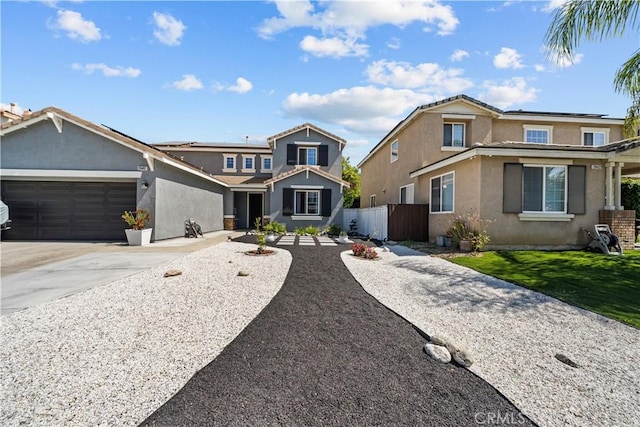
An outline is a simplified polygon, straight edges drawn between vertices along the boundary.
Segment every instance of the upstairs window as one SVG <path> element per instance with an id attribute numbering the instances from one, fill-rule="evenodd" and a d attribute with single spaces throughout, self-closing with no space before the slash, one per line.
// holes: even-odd
<path id="1" fill-rule="evenodd" d="M 264 171 L 268 171 L 272 170 L 272 157 L 270 156 L 263 156 L 262 159 L 262 170 Z"/>
<path id="2" fill-rule="evenodd" d="M 313 147 L 299 147 L 298 150 L 298 165 L 317 165 L 317 148 Z"/>
<path id="3" fill-rule="evenodd" d="M 465 147 L 465 123 L 444 123 L 443 146 L 448 147 Z"/>
<path id="4" fill-rule="evenodd" d="M 582 134 L 582 146 L 602 146 L 608 144 L 609 133 L 609 129 L 591 128 L 581 128 Z"/>
<path id="5" fill-rule="evenodd" d="M 399 146 L 398 140 L 396 140 L 391 144 L 390 161 L 391 163 L 396 162 L 394 161 L 398 160 L 398 144 Z"/>
<path id="6" fill-rule="evenodd" d="M 310 143 L 296 142 L 291 144 L 287 144 L 287 165 L 310 165 L 329 166 L 329 146 L 325 144 L 309 142 Z"/>
<path id="7" fill-rule="evenodd" d="M 243 165 L 242 172 L 248 173 L 252 173 L 255 172 L 255 155 L 243 155 Z"/>
<path id="8" fill-rule="evenodd" d="M 548 144 L 552 144 L 552 126 L 545 126 L 523 125 L 524 131 L 524 142 L 529 143 Z"/>
<path id="9" fill-rule="evenodd" d="M 248 157 L 250 158 L 245 158 L 245 169 L 253 169 L 253 160 L 255 159 Z"/>
<path id="10" fill-rule="evenodd" d="M 226 154 L 224 154 L 223 172 L 236 172 L 236 155 Z"/>
<path id="11" fill-rule="evenodd" d="M 370 198 L 370 206 L 371 208 L 376 207 L 376 195 L 371 195 Z"/>

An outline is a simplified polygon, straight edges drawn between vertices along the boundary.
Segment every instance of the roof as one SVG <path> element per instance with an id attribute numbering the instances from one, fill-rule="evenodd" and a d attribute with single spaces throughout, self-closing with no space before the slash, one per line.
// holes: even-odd
<path id="1" fill-rule="evenodd" d="M 222 186 L 227 187 L 227 184 L 214 178 L 212 175 L 191 164 L 162 151 L 149 144 L 143 142 L 107 126 L 95 124 L 54 106 L 50 106 L 38 111 L 32 113 L 26 117 L 2 124 L 0 132 L 1 136 L 21 129 L 44 120 L 52 120 L 61 133 L 61 119 L 62 119 L 100 135 L 106 138 L 126 146 L 172 166 L 181 169 Z"/>
<path id="2" fill-rule="evenodd" d="M 270 176 L 264 176 L 242 175 L 214 175 L 214 179 L 215 178 L 228 184 L 231 186 L 242 185 L 264 185 L 266 180 L 270 179 Z"/>
<path id="3" fill-rule="evenodd" d="M 484 144 L 478 143 L 449 157 L 440 160 L 410 172 L 409 177 L 414 178 L 437 169 L 477 156 L 487 155 L 492 156 L 506 156 L 560 158 L 568 158 L 598 159 L 602 160 L 610 158 L 614 154 L 619 154 L 640 147 L 640 137 L 630 138 L 601 146 L 558 145 L 554 144 L 537 144 L 507 141 L 503 142 L 493 142 Z M 636 161 L 640 164 L 640 155 Z"/>
<path id="4" fill-rule="evenodd" d="M 211 142 L 191 142 L 171 141 L 173 142 L 168 142 L 153 144 L 154 147 L 164 149 L 173 149 L 206 148 L 216 149 L 220 148 L 229 149 L 244 149 L 267 150 L 272 150 L 268 144 L 227 143 L 225 142 L 219 142 L 215 143 Z"/>
<path id="5" fill-rule="evenodd" d="M 349 187 L 352 185 L 350 183 L 341 179 L 341 178 L 331 174 L 319 168 L 319 166 L 305 165 L 297 165 L 291 170 L 282 173 L 263 182 L 267 185 L 283 180 L 303 172 L 311 172 L 337 183 L 343 185 L 341 186 Z"/>
<path id="6" fill-rule="evenodd" d="M 322 129 L 310 123 L 306 123 L 287 130 L 278 134 L 271 136 L 266 139 L 270 146 L 276 140 L 300 131 L 301 130 L 313 130 L 342 144 L 346 144 L 346 140 Z"/>

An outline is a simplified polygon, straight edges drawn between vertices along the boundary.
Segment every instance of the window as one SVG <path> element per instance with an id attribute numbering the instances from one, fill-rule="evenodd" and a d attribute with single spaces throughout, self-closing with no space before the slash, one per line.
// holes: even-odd
<path id="1" fill-rule="evenodd" d="M 242 172 L 249 173 L 255 172 L 255 155 L 243 155 L 243 165 Z"/>
<path id="2" fill-rule="evenodd" d="M 370 198 L 370 207 L 376 207 L 376 195 L 371 195 Z"/>
<path id="3" fill-rule="evenodd" d="M 270 156 L 262 156 L 262 171 L 271 171 L 272 169 L 272 157 Z"/>
<path id="4" fill-rule="evenodd" d="M 566 166 L 523 166 L 523 212 L 541 212 L 566 213 Z"/>
<path id="5" fill-rule="evenodd" d="M 462 123 L 445 123 L 444 126 L 443 142 L 443 146 L 452 147 L 464 147 L 465 143 L 465 125 Z"/>
<path id="6" fill-rule="evenodd" d="M 317 148 L 313 147 L 299 147 L 298 150 L 298 165 L 317 165 Z"/>
<path id="7" fill-rule="evenodd" d="M 414 202 L 414 184 L 410 184 L 399 188 L 400 189 L 400 193 L 399 202 L 401 204 L 413 204 Z"/>
<path id="8" fill-rule="evenodd" d="M 454 211 L 454 173 L 453 172 L 433 178 L 431 180 L 431 199 L 430 208 L 432 213 L 442 212 L 442 213 Z"/>
<path id="9" fill-rule="evenodd" d="M 609 133 L 609 129 L 595 128 L 581 128 L 582 134 L 582 146 L 602 146 L 608 144 Z"/>
<path id="10" fill-rule="evenodd" d="M 398 160 L 398 140 L 395 140 L 391 145 L 391 149 L 390 162 L 392 163 Z"/>
<path id="11" fill-rule="evenodd" d="M 524 142 L 528 143 L 551 144 L 552 142 L 552 126 L 536 125 L 523 125 L 524 131 Z"/>
<path id="12" fill-rule="evenodd" d="M 227 154 L 223 154 L 224 157 L 223 172 L 236 172 L 236 155 Z"/>
<path id="13" fill-rule="evenodd" d="M 295 207 L 294 209 L 295 215 L 319 215 L 319 207 L 320 191 L 295 191 Z"/>

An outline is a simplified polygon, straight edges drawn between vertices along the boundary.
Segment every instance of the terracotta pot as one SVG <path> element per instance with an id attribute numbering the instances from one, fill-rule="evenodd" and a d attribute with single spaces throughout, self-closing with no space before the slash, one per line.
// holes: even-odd
<path id="1" fill-rule="evenodd" d="M 471 252 L 473 249 L 473 241 L 469 240 L 462 240 L 459 242 L 460 250 L 463 252 Z"/>

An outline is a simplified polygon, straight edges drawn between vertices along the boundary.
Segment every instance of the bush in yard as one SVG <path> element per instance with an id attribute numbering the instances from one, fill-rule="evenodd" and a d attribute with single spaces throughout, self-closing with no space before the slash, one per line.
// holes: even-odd
<path id="1" fill-rule="evenodd" d="M 478 251 L 487 245 L 490 241 L 490 237 L 485 229 L 486 221 L 482 220 L 479 215 L 470 211 L 463 215 L 458 215 L 454 218 L 453 222 L 446 232 L 447 236 L 451 238 L 456 246 L 458 246 L 461 240 L 468 240 L 472 242 L 472 247 L 474 251 Z"/>
<path id="2" fill-rule="evenodd" d="M 286 225 L 282 223 L 276 222 L 278 221 L 274 221 L 267 224 L 263 229 L 269 233 L 275 234 L 282 235 L 286 234 L 287 230 L 286 229 Z"/>
<path id="3" fill-rule="evenodd" d="M 621 187 L 622 199 L 622 203 L 625 209 L 632 210 L 636 210 L 636 218 L 640 219 L 640 179 L 627 178 L 622 180 Z"/>
<path id="4" fill-rule="evenodd" d="M 359 257 L 367 259 L 375 259 L 379 257 L 374 247 L 369 247 L 363 244 L 358 243 L 354 243 L 352 246 L 353 255 Z"/>

